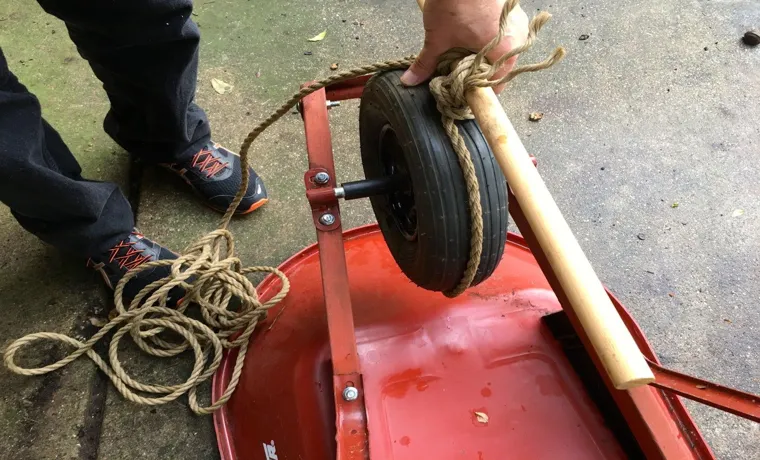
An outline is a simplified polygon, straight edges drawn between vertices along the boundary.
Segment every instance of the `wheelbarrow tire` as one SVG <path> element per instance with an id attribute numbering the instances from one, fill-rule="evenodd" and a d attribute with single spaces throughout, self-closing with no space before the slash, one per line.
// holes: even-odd
<path id="1" fill-rule="evenodd" d="M 380 178 L 394 173 L 407 176 L 408 201 L 414 201 L 411 216 L 397 217 L 405 199 L 396 193 L 371 197 L 372 206 L 380 228 L 392 255 L 407 277 L 422 288 L 435 291 L 447 291 L 456 287 L 462 278 L 469 258 L 471 221 L 464 177 L 455 152 L 446 134 L 434 99 L 426 85 L 407 87 L 400 83 L 401 70 L 377 74 L 367 82 L 361 100 L 360 119 L 361 156 L 366 179 Z M 483 250 L 472 286 L 481 282 L 492 274 L 502 257 L 507 236 L 508 212 L 506 181 L 476 121 L 467 120 L 456 123 L 471 154 L 479 184 L 483 218 Z M 416 218 L 415 233 L 410 232 L 412 217 Z"/>

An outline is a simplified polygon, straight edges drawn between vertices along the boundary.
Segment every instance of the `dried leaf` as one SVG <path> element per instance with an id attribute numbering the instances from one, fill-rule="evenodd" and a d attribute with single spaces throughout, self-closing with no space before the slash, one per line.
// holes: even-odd
<path id="1" fill-rule="evenodd" d="M 330 65 L 330 69 L 333 70 L 337 70 L 339 65 L 337 64 L 339 63 L 333 63 Z"/>
<path id="2" fill-rule="evenodd" d="M 729 324 L 733 322 L 731 320 L 726 318 L 727 319 L 723 319 L 724 322 Z"/>
<path id="3" fill-rule="evenodd" d="M 700 389 L 705 389 L 709 388 L 705 385 L 699 384 L 695 386 L 697 387 L 695 388 Z"/>
<path id="4" fill-rule="evenodd" d="M 313 42 L 321 41 L 325 38 L 327 30 L 325 29 L 324 31 L 317 35 L 313 37 L 308 39 L 308 41 Z"/>
<path id="5" fill-rule="evenodd" d="M 732 213 L 732 217 L 737 217 L 743 215 L 745 211 L 741 209 L 735 209 Z"/>
<path id="6" fill-rule="evenodd" d="M 88 319 L 92 325 L 96 327 L 101 328 L 107 324 L 107 321 L 104 319 L 96 317 L 92 317 Z"/>
<path id="7" fill-rule="evenodd" d="M 227 83 L 219 79 L 213 78 L 212 77 L 211 84 L 215 91 L 220 94 L 223 94 L 232 90 L 233 85 Z"/>
<path id="8" fill-rule="evenodd" d="M 489 416 L 485 413 L 476 411 L 474 413 L 476 416 L 478 422 L 480 423 L 487 424 L 489 421 Z"/>
<path id="9" fill-rule="evenodd" d="M 674 297 L 675 295 L 674 293 L 670 292 L 668 294 L 669 297 Z"/>
<path id="10" fill-rule="evenodd" d="M 675 203 L 672 203 L 671 207 L 673 208 L 677 208 L 679 205 L 679 203 L 677 202 L 673 202 Z"/>
<path id="11" fill-rule="evenodd" d="M 542 112 L 533 112 L 529 114 L 529 120 L 535 122 L 536 122 L 542 119 L 544 115 L 544 113 Z"/>

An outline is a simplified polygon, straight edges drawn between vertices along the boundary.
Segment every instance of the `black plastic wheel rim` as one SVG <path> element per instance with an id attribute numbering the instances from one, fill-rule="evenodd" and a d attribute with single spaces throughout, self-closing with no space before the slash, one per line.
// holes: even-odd
<path id="1" fill-rule="evenodd" d="M 417 214 L 412 186 L 409 180 L 408 167 L 401 147 L 394 131 L 389 125 L 385 125 L 381 130 L 379 142 L 380 160 L 386 175 L 391 176 L 400 176 L 406 178 L 402 187 L 398 190 L 387 195 L 387 211 L 398 231 L 409 241 L 415 241 L 417 237 Z"/>

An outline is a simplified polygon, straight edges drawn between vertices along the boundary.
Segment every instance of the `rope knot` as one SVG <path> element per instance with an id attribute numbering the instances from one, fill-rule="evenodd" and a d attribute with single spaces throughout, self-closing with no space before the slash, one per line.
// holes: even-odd
<path id="1" fill-rule="evenodd" d="M 549 13 L 541 12 L 530 21 L 528 36 L 524 44 L 511 50 L 492 63 L 489 63 L 485 56 L 498 45 L 507 33 L 507 18 L 511 11 L 519 4 L 519 0 L 508 0 L 501 13 L 499 32 L 486 46 L 477 53 L 461 48 L 451 49 L 440 57 L 437 69 L 438 75 L 430 81 L 430 90 L 436 100 L 438 111 L 445 117 L 455 120 L 473 119 L 473 115 L 467 103 L 466 95 L 469 90 L 478 87 L 494 87 L 510 81 L 521 73 L 542 70 L 552 66 L 564 57 L 565 52 L 563 48 L 558 48 L 543 62 L 516 67 L 503 77 L 491 80 L 498 70 L 510 59 L 526 51 L 533 46 L 538 32 L 551 17 Z"/>
<path id="2" fill-rule="evenodd" d="M 437 68 L 438 76 L 432 79 L 429 85 L 437 104 L 437 109 L 442 115 L 455 120 L 473 119 L 473 115 L 470 109 L 465 96 L 468 90 L 474 87 L 473 78 L 487 73 L 491 66 L 486 62 L 482 61 L 476 68 L 475 63 L 476 55 L 468 50 L 460 49 L 453 49 L 443 54 Z"/>

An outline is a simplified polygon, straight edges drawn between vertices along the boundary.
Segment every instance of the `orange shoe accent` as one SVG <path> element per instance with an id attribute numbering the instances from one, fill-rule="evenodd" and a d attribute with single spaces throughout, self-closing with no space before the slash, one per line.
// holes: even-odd
<path id="1" fill-rule="evenodd" d="M 264 198 L 252 204 L 250 208 L 246 210 L 237 212 L 234 214 L 239 215 L 245 215 L 250 213 L 256 210 L 265 205 L 269 201 L 268 198 Z"/>

